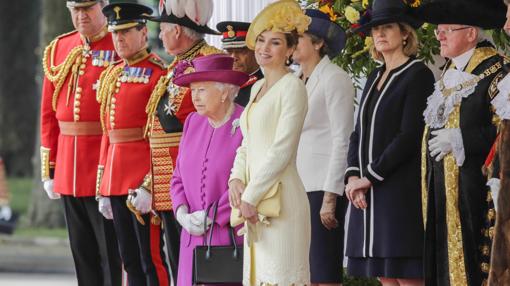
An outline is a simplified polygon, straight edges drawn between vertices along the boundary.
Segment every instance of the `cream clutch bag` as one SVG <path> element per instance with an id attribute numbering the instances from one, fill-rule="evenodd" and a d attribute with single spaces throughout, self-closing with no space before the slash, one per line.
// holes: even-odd
<path id="1" fill-rule="evenodd" d="M 277 217 L 280 215 L 281 205 L 281 181 L 272 187 L 266 194 L 260 202 L 256 208 L 259 215 L 267 218 Z M 230 223 L 233 228 L 243 223 L 246 220 L 242 217 L 239 209 L 232 207 L 230 218 Z"/>

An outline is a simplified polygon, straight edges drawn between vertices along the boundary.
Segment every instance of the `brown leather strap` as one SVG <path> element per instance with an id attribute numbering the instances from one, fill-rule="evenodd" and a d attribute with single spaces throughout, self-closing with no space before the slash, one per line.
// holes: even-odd
<path id="1" fill-rule="evenodd" d="M 95 135 L 103 135 L 102 128 L 100 122 L 73 122 L 59 121 L 60 133 L 64 135 L 74 136 Z"/>
<path id="2" fill-rule="evenodd" d="M 116 129 L 110 130 L 108 131 L 109 139 L 111 144 L 130 142 L 136 141 L 140 141 L 144 139 L 143 132 L 143 128 L 139 127 L 140 128 L 134 128 Z"/>

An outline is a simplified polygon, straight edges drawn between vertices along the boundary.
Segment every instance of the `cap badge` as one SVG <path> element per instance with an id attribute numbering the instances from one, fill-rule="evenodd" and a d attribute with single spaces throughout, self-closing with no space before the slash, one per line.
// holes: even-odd
<path id="1" fill-rule="evenodd" d="M 119 14 L 121 10 L 121 7 L 119 6 L 115 6 L 113 9 L 116 14 L 116 20 L 120 20 L 121 18 L 120 19 L 120 14 Z"/>
<path id="2" fill-rule="evenodd" d="M 228 31 L 227 34 L 229 38 L 231 38 L 235 37 L 236 34 L 233 28 L 234 27 L 230 25 L 226 25 L 228 26 L 226 27 Z"/>

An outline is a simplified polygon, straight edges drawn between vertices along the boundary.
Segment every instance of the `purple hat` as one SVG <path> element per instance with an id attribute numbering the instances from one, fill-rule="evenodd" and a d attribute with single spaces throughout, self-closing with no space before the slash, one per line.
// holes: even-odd
<path id="1" fill-rule="evenodd" d="M 214 54 L 211 55 L 199 57 L 190 62 L 188 61 L 183 61 L 178 64 L 175 70 L 175 77 L 173 81 L 174 84 L 184 87 L 188 87 L 193 82 L 200 82 L 209 81 L 225 83 L 241 86 L 249 79 L 249 75 L 243 72 L 234 71 L 233 68 L 234 59 L 228 55 L 222 54 Z"/>

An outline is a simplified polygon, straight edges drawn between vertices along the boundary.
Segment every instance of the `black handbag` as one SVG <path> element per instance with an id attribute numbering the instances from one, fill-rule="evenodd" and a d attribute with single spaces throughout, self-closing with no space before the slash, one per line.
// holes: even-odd
<path id="1" fill-rule="evenodd" d="M 204 244 L 201 246 L 196 246 L 194 250 L 193 263 L 193 281 L 194 285 L 205 284 L 223 284 L 242 283 L 243 271 L 243 250 L 242 246 L 238 247 L 234 237 L 234 229 L 230 227 L 231 246 L 211 246 L 214 229 L 214 223 L 217 213 L 218 203 L 216 202 L 207 208 L 204 224 L 205 229 L 207 226 L 207 214 L 214 205 L 212 223 L 207 242 L 207 231 L 204 232 Z"/>

